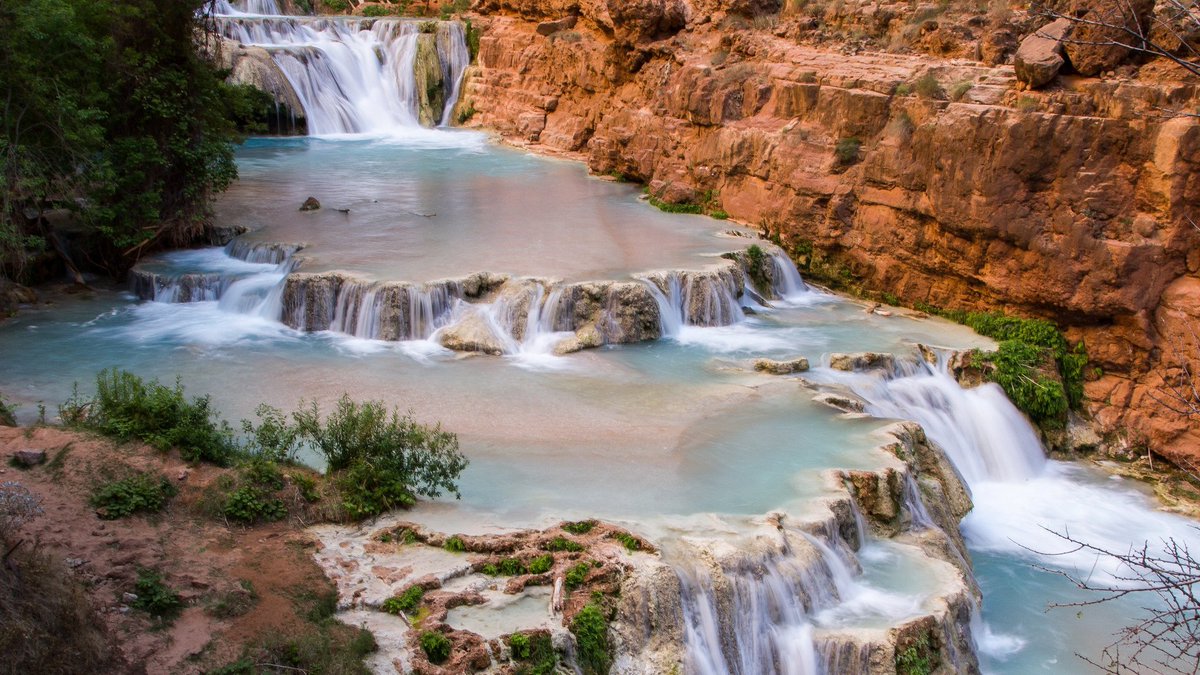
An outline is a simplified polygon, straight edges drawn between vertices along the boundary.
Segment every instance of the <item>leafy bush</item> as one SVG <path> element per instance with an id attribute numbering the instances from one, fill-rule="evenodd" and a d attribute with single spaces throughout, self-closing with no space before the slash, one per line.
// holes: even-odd
<path id="1" fill-rule="evenodd" d="M 164 583 L 160 572 L 148 569 L 141 569 L 138 574 L 138 578 L 135 584 L 134 593 L 138 598 L 131 605 L 148 613 L 157 618 L 170 620 L 179 614 L 183 605 L 182 599 Z"/>
<path id="2" fill-rule="evenodd" d="M 285 485 L 284 476 L 275 462 L 258 457 L 253 457 L 242 464 L 240 468 L 240 474 L 249 483 L 272 491 L 282 489 Z"/>
<path id="3" fill-rule="evenodd" d="M 499 574 L 505 576 L 516 576 L 526 573 L 526 569 L 524 565 L 519 559 L 513 558 L 508 558 L 501 561 L 499 568 Z"/>
<path id="4" fill-rule="evenodd" d="M 265 404 L 260 404 L 254 411 L 260 423 L 256 425 L 248 420 L 242 420 L 242 428 L 247 438 L 247 452 L 267 460 L 287 463 L 294 462 L 295 456 L 303 441 L 299 427 L 289 423 L 287 416 L 281 410 Z"/>
<path id="5" fill-rule="evenodd" d="M 63 421 L 90 429 L 122 441 L 141 440 L 163 451 L 177 447 L 186 461 L 206 461 L 222 466 L 227 466 L 237 453 L 228 424 L 220 421 L 211 409 L 209 396 L 198 397 L 189 402 L 185 399 L 182 385 L 177 381 L 175 388 L 166 387 L 153 380 L 147 383 L 131 372 L 115 369 L 100 371 L 96 378 L 97 392 L 91 400 L 80 397 L 77 389 L 71 398 L 59 408 Z"/>
<path id="6" fill-rule="evenodd" d="M 362 15 L 368 17 L 378 17 L 393 16 L 398 13 L 393 9 L 382 5 L 370 5 L 363 8 Z"/>
<path id="7" fill-rule="evenodd" d="M 480 31 L 474 26 L 469 18 L 464 21 L 464 36 L 468 49 L 471 63 L 475 63 L 478 58 L 480 43 Z"/>
<path id="8" fill-rule="evenodd" d="M 420 586 L 411 586 L 399 595 L 389 598 L 382 603 L 381 609 L 389 614 L 411 613 L 418 608 L 425 593 L 425 589 Z"/>
<path id="9" fill-rule="evenodd" d="M 835 157 L 839 165 L 846 166 L 853 164 L 858 161 L 862 142 L 856 137 L 841 138 L 836 144 L 834 151 Z"/>
<path id="10" fill-rule="evenodd" d="M 307 502 L 312 503 L 317 501 L 321 498 L 317 487 L 317 481 L 313 478 L 301 472 L 294 472 L 288 475 L 291 480 L 295 485 L 301 496 Z"/>
<path id="11" fill-rule="evenodd" d="M 651 205 L 664 212 L 682 214 L 701 214 L 704 210 L 701 205 L 692 203 L 673 203 L 664 201 L 652 195 L 647 199 Z"/>
<path id="12" fill-rule="evenodd" d="M 729 214 L 725 211 L 720 209 L 715 209 L 709 213 L 710 217 L 719 220 L 725 220 L 729 218 Z"/>
<path id="13" fill-rule="evenodd" d="M 579 535 L 587 534 L 589 532 L 595 527 L 597 521 L 591 520 L 584 520 L 586 521 L 571 522 L 567 523 L 562 526 L 562 529 L 572 534 Z"/>
<path id="14" fill-rule="evenodd" d="M 324 455 L 330 472 L 341 472 L 339 483 L 347 512 L 355 519 L 370 517 L 394 508 L 409 506 L 415 502 L 414 493 L 434 498 L 446 491 L 458 496 L 457 478 L 469 463 L 460 452 L 457 437 L 438 426 L 427 426 L 387 408 L 379 400 L 357 404 L 345 394 L 322 425 L 317 403 L 293 413 L 299 432 Z"/>
<path id="15" fill-rule="evenodd" d="M 940 99 L 945 98 L 945 93 L 937 79 L 932 73 L 926 73 L 915 82 L 914 89 L 919 97 L 927 99 Z"/>
<path id="16" fill-rule="evenodd" d="M 287 516 L 287 510 L 282 500 L 272 497 L 259 486 L 248 485 L 237 489 L 228 496 L 223 507 L 223 514 L 229 519 L 246 524 L 251 524 L 263 521 L 271 521 L 280 520 Z"/>
<path id="17" fill-rule="evenodd" d="M 350 7 L 348 0 L 322 0 L 323 4 L 330 10 L 337 12 L 345 12 L 349 11 Z"/>
<path id="18" fill-rule="evenodd" d="M 445 550 L 456 553 L 466 552 L 466 544 L 459 536 L 455 535 L 450 537 L 445 541 L 444 546 Z"/>
<path id="19" fill-rule="evenodd" d="M 0 426 L 8 426 L 13 427 L 18 425 L 14 414 L 12 405 L 0 394 Z"/>
<path id="20" fill-rule="evenodd" d="M 538 575 L 549 572 L 553 565 L 554 560 L 551 554 L 546 554 L 541 556 L 537 557 L 530 561 L 527 570 L 529 574 Z"/>
<path id="21" fill-rule="evenodd" d="M 171 497 L 177 492 L 173 484 L 163 475 L 153 476 L 142 472 L 126 478 L 99 486 L 93 493 L 90 500 L 91 506 L 96 507 L 101 518 L 108 519 L 124 518 L 137 513 L 154 513 L 160 511 Z"/>
<path id="22" fill-rule="evenodd" d="M 545 550 L 552 551 L 559 551 L 578 552 L 583 550 L 583 546 L 571 540 L 561 536 L 557 536 L 544 546 Z"/>
<path id="23" fill-rule="evenodd" d="M 607 634 L 608 622 L 602 609 L 596 603 L 589 603 L 583 607 L 571 622 L 570 630 L 575 636 L 578 649 L 578 661 L 585 675 L 604 675 L 608 673 L 611 663 Z"/>
<path id="24" fill-rule="evenodd" d="M 955 101 L 961 101 L 969 91 L 973 88 L 973 84 L 969 81 L 960 81 L 953 86 L 949 93 L 950 100 Z"/>
<path id="25" fill-rule="evenodd" d="M 431 663 L 436 664 L 440 664 L 444 662 L 449 658 L 452 648 L 450 640 L 440 633 L 432 631 L 425 631 L 420 635 L 419 642 L 422 649 Z"/>
<path id="26" fill-rule="evenodd" d="M 528 636 L 520 633 L 517 633 L 510 636 L 508 642 L 513 658 L 523 660 L 528 659 L 530 655 L 530 642 Z"/>

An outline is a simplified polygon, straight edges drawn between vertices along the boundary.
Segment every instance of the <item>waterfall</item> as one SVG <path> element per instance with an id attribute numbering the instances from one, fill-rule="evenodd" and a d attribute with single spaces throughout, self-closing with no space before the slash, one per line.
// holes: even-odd
<path id="1" fill-rule="evenodd" d="M 772 268 L 771 277 L 774 295 L 785 300 L 793 300 L 809 292 L 808 285 L 804 283 L 798 270 L 792 260 L 781 250 L 772 250 L 769 255 Z"/>
<path id="2" fill-rule="evenodd" d="M 867 412 L 878 417 L 914 420 L 919 423 L 930 437 L 942 447 L 969 485 L 973 486 L 984 481 L 1022 481 L 1039 475 L 1046 463 L 1040 441 L 1030 424 L 1009 400 L 999 386 L 991 383 L 964 390 L 948 371 L 944 357 L 935 365 L 920 362 L 911 367 L 911 372 L 887 373 L 855 373 L 844 377 L 844 382 L 868 403 Z"/>
<path id="3" fill-rule="evenodd" d="M 725 326 L 740 322 L 745 317 L 739 302 L 744 283 L 739 270 L 734 273 L 734 268 L 723 268 L 712 272 L 669 272 L 652 274 L 642 279 L 658 305 L 662 332 L 664 336 L 677 337 L 684 326 Z"/>
<path id="4" fill-rule="evenodd" d="M 220 15 L 280 15 L 281 11 L 274 0 L 217 0 L 214 9 L 215 14 Z"/>
<path id="5" fill-rule="evenodd" d="M 219 2 L 215 22 L 220 35 L 243 45 L 265 48 L 301 103 L 310 135 L 359 134 L 387 134 L 419 127 L 420 101 L 427 84 L 418 82 L 414 71 L 421 39 L 431 40 L 440 65 L 441 85 L 447 94 L 444 106 L 432 115 L 442 125 L 448 124 L 470 59 L 463 29 L 458 23 L 348 17 L 280 17 L 273 0 L 249 0 L 245 12 L 227 2 Z M 436 26 L 435 34 L 422 34 L 430 26 Z"/>

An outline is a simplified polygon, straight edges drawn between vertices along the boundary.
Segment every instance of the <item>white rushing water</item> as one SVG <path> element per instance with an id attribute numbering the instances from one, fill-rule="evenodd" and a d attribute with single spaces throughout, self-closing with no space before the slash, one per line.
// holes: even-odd
<path id="1" fill-rule="evenodd" d="M 303 109 L 310 136 L 329 136 L 351 134 L 388 135 L 409 134 L 422 128 L 418 121 L 418 89 L 414 68 L 423 25 L 436 25 L 436 33 L 430 36 L 436 46 L 446 97 L 436 123 L 448 124 L 470 59 L 462 26 L 456 23 L 350 17 L 282 17 L 273 0 L 248 0 L 244 3 L 219 2 L 214 20 L 222 35 L 243 45 L 266 48 L 294 91 Z"/>
<path id="2" fill-rule="evenodd" d="M 1189 520 L 1157 511 L 1144 496 L 1116 480 L 1100 481 L 1079 465 L 1047 460 L 1036 432 L 996 384 L 987 384 L 964 390 L 948 372 L 944 358 L 936 366 L 922 362 L 901 366 L 897 373 L 833 373 L 830 379 L 849 386 L 869 403 L 867 411 L 875 416 L 914 420 L 921 424 L 930 439 L 943 448 L 968 485 L 975 507 L 960 526 L 972 552 L 1022 559 L 1024 564 L 1059 570 L 1098 585 L 1119 584 L 1117 576 L 1129 574 L 1115 560 L 1069 543 L 1063 535 L 1118 554 L 1149 544 L 1152 551 L 1170 539 L 1200 545 L 1200 538 Z M 1038 635 L 1009 633 L 1020 626 L 1003 626 L 1004 633 L 976 617 L 972 627 L 979 652 L 1003 663 Z M 1078 666 L 1055 654 L 1040 658 L 1053 669 L 1075 670 Z M 1074 602 L 1098 599 L 1097 595 L 1033 598 L 1030 602 Z M 1102 646 L 1115 638 L 1110 635 L 1091 636 Z M 1089 649 L 1076 647 L 1082 654 Z"/>

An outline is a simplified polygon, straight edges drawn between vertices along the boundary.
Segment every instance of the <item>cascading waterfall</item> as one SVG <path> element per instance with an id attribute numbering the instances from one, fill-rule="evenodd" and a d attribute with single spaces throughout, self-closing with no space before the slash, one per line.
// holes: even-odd
<path id="1" fill-rule="evenodd" d="M 421 35 L 426 22 L 396 19 L 322 18 L 280 16 L 273 0 L 248 0 L 245 11 L 227 2 L 218 3 L 215 21 L 222 36 L 245 45 L 265 48 L 294 91 L 304 111 L 310 135 L 363 134 L 386 134 L 419 127 L 419 90 L 414 69 L 421 37 L 432 39 L 440 63 L 442 82 L 447 94 L 444 108 L 435 112 L 437 123 L 448 124 L 470 59 L 463 29 L 458 23 L 438 22 L 436 35 Z"/>
<path id="2" fill-rule="evenodd" d="M 219 15 L 280 15 L 281 11 L 274 0 L 218 0 L 215 4 L 215 13 Z"/>
<path id="3" fill-rule="evenodd" d="M 1021 481 L 1039 475 L 1046 463 L 1040 441 L 1030 424 L 1009 400 L 997 384 L 986 384 L 970 389 L 963 389 L 949 372 L 944 354 L 936 365 L 921 362 L 900 365 L 896 373 L 856 373 L 844 376 L 843 381 L 870 404 L 866 412 L 885 418 L 909 419 L 919 423 L 930 437 L 942 447 L 969 485 L 973 486 L 984 481 Z"/>

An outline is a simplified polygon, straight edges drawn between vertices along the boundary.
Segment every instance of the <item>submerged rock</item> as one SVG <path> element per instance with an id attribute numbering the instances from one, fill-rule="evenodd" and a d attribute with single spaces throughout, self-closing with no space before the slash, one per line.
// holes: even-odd
<path id="1" fill-rule="evenodd" d="M 769 359 L 759 359 L 754 362 L 754 369 L 757 371 L 775 375 L 786 375 L 809 370 L 809 361 L 805 358 L 800 358 L 788 361 L 780 361 Z"/>
<path id="2" fill-rule="evenodd" d="M 865 402 L 854 396 L 847 394 L 838 394 L 827 392 L 819 394 L 813 398 L 814 401 L 834 408 L 843 412 L 862 413 L 865 409 Z"/>
<path id="3" fill-rule="evenodd" d="M 887 353 L 861 352 L 852 354 L 835 353 L 830 356 L 830 367 L 834 369 L 848 372 L 880 369 L 890 371 L 894 369 L 895 361 L 893 354 Z"/>
<path id="4" fill-rule="evenodd" d="M 313 211 L 321 209 L 321 204 L 315 197 L 309 196 L 298 209 L 301 211 Z"/>

